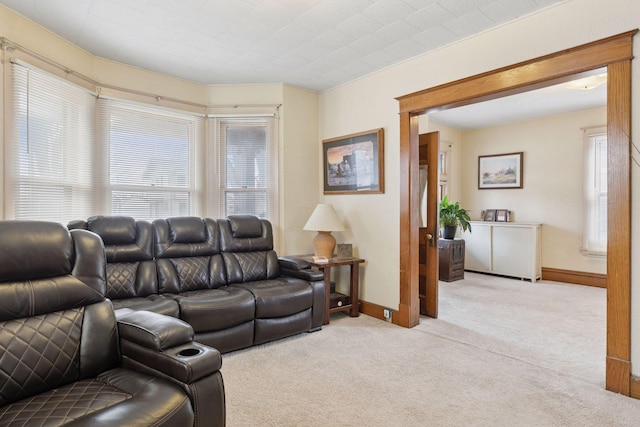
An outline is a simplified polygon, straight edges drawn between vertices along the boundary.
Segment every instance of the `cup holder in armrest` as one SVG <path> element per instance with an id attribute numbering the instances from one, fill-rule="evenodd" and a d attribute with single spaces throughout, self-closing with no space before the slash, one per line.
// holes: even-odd
<path id="1" fill-rule="evenodd" d="M 202 353 L 202 349 L 194 348 L 187 348 L 180 350 L 177 354 L 178 356 L 183 357 L 192 357 L 198 355 Z"/>

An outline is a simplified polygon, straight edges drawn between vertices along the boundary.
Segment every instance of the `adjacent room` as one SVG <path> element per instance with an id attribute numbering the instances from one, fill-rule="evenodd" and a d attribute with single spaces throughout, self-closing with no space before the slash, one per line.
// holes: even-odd
<path id="1" fill-rule="evenodd" d="M 597 383 L 604 383 L 604 359 L 606 340 L 606 207 L 606 187 L 593 198 L 587 191 L 597 183 L 592 168 L 601 164 L 600 181 L 606 181 L 606 161 L 598 161 L 594 156 L 595 135 L 603 135 L 606 145 L 606 74 L 597 69 L 594 75 L 543 89 L 429 114 L 428 129 L 440 131 L 441 149 L 440 190 L 469 209 L 475 231 L 460 233 L 466 244 L 465 281 L 450 280 L 447 276 L 440 284 L 442 306 L 437 314 L 439 318 L 468 330 L 520 343 L 528 352 L 552 364 L 561 363 L 565 372 L 570 370 Z M 489 236 L 487 228 L 501 223 L 482 220 L 485 208 L 496 205 L 509 211 L 509 221 L 518 224 L 532 223 L 543 228 L 536 249 L 541 255 L 537 260 L 521 241 L 494 242 L 506 246 L 513 252 L 506 263 L 490 262 L 487 241 L 501 236 Z M 523 188 L 480 189 L 477 165 L 479 156 L 522 151 L 524 158 Z M 587 238 L 591 229 L 602 230 L 601 252 L 593 251 L 596 238 Z M 516 280 L 491 280 L 492 276 L 479 276 L 470 272 L 483 272 Z M 600 226 L 592 226 L 590 221 L 597 222 L 597 213 L 603 213 Z M 523 321 L 516 314 L 534 308 Z M 535 171 L 543 169 L 558 171 L 541 175 Z M 542 333 L 531 324 L 539 325 L 548 333 Z M 558 284 L 557 288 L 548 289 L 549 283 Z M 583 286 L 594 286 L 600 289 L 584 289 Z M 575 284 L 575 288 L 558 282 Z M 527 241 L 527 234 L 518 236 Z M 592 251 L 585 250 L 591 243 Z"/>

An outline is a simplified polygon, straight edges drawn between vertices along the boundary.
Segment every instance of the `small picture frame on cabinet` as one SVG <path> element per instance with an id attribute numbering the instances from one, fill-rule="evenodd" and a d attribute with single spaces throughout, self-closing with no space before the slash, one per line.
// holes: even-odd
<path id="1" fill-rule="evenodd" d="M 495 217 L 495 221 L 500 222 L 507 222 L 508 214 L 508 210 L 504 209 L 497 209 L 496 212 Z"/>
<path id="2" fill-rule="evenodd" d="M 491 222 L 495 221 L 496 211 L 495 209 L 487 209 L 489 210 L 485 210 L 484 222 L 485 221 L 491 221 Z"/>

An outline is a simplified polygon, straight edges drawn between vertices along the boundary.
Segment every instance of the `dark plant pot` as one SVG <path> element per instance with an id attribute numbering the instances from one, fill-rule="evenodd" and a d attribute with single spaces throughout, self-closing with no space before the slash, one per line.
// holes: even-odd
<path id="1" fill-rule="evenodd" d="M 443 226 L 442 229 L 442 235 L 443 239 L 454 239 L 457 231 L 458 226 Z"/>

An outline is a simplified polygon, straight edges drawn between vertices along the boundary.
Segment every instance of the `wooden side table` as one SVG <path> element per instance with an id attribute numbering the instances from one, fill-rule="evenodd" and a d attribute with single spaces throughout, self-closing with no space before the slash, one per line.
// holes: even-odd
<path id="1" fill-rule="evenodd" d="M 312 256 L 302 256 L 309 264 L 323 272 L 324 276 L 325 300 L 325 312 L 323 324 L 330 324 L 330 313 L 339 312 L 349 310 L 350 317 L 355 317 L 359 316 L 358 292 L 359 288 L 359 265 L 366 260 L 359 258 L 355 258 L 335 257 L 331 258 L 325 263 L 320 263 L 314 262 Z M 332 267 L 340 267 L 343 266 L 350 266 L 350 303 L 341 306 L 330 308 L 330 275 Z"/>

